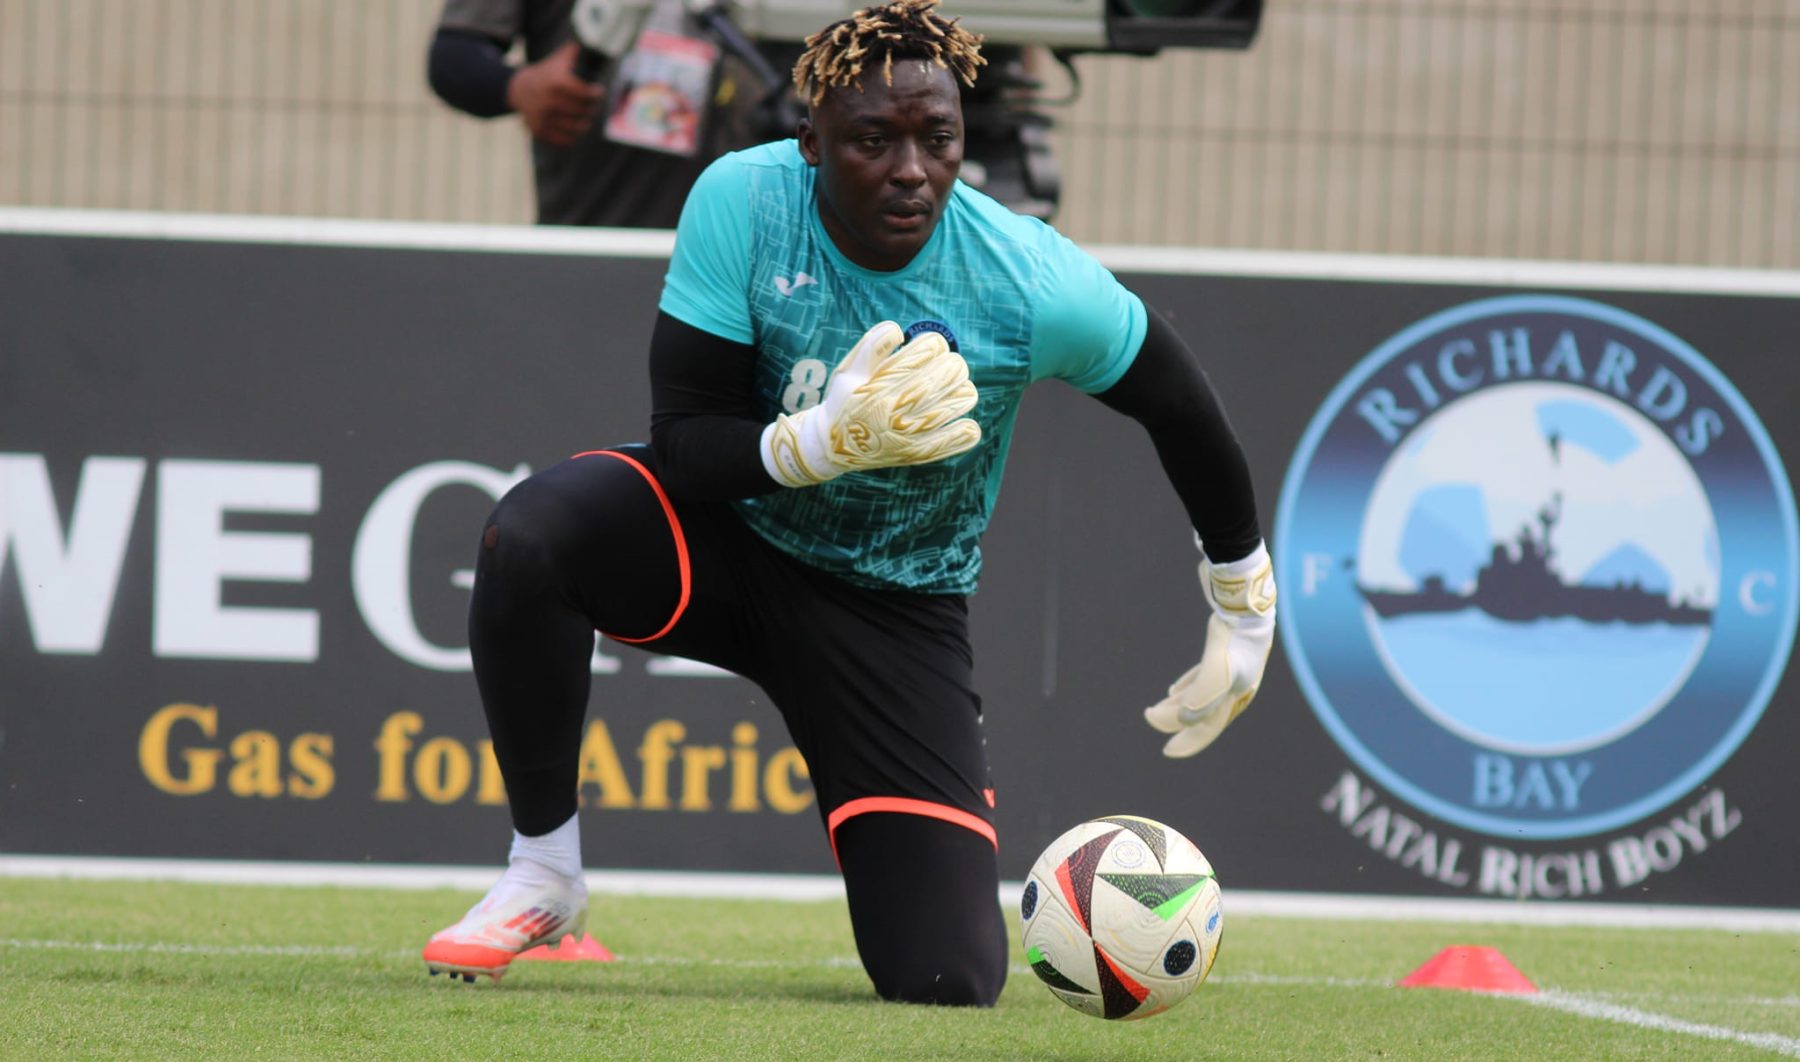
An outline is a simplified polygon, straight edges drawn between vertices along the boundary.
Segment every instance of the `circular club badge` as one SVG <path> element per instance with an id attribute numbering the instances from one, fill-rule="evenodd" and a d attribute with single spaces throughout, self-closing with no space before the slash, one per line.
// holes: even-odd
<path id="1" fill-rule="evenodd" d="M 1362 360 L 1329 396 L 1308 427 L 1284 482 L 1275 526 L 1284 646 L 1307 699 L 1331 735 L 1360 767 L 1398 796 L 1450 824 L 1519 841 L 1601 833 L 1655 813 L 1703 781 L 1734 753 L 1764 711 L 1792 648 L 1800 604 L 1795 499 L 1777 452 L 1755 414 L 1729 381 L 1691 346 L 1653 323 L 1596 301 L 1529 294 L 1484 300 L 1449 309 L 1404 329 Z"/>

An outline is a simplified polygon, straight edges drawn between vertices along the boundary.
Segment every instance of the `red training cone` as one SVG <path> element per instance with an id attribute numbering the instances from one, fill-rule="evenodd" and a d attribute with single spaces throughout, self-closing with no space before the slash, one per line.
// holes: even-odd
<path id="1" fill-rule="evenodd" d="M 1534 994 L 1539 990 L 1508 960 L 1496 948 L 1481 946 L 1452 946 L 1445 949 L 1399 982 L 1400 987 L 1431 987 L 1484 992 Z"/>
<path id="2" fill-rule="evenodd" d="M 517 960 L 551 961 L 572 962 L 583 961 L 610 962 L 615 960 L 614 954 L 592 936 L 584 933 L 579 941 L 571 934 L 565 934 L 556 949 L 546 944 L 529 949 L 517 956 Z"/>

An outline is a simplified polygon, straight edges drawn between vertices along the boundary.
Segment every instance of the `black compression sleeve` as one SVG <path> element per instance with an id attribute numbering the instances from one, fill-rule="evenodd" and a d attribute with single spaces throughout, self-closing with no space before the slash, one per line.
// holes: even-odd
<path id="1" fill-rule="evenodd" d="M 698 500 L 729 500 L 769 493 L 780 487 L 762 465 L 761 437 L 765 424 L 753 415 L 752 400 L 756 354 L 753 347 L 720 338 L 662 313 L 658 314 L 651 343 L 650 368 L 652 403 L 651 440 L 663 484 L 672 495 Z"/>
<path id="2" fill-rule="evenodd" d="M 510 113 L 512 109 L 507 100 L 507 91 L 514 71 L 505 60 L 505 43 L 484 35 L 464 30 L 441 28 L 434 35 L 428 55 L 428 82 L 435 93 L 447 104 L 474 116 L 488 118 Z"/>
<path id="3" fill-rule="evenodd" d="M 1254 493 L 1247 460 L 1198 359 L 1167 321 L 1150 309 L 1146 338 L 1133 364 L 1115 386 L 1096 396 L 1110 407 L 1139 421 L 1150 435 L 1163 468 L 1187 512 L 1210 560 L 1221 564 L 1248 556 L 1261 539 Z"/>

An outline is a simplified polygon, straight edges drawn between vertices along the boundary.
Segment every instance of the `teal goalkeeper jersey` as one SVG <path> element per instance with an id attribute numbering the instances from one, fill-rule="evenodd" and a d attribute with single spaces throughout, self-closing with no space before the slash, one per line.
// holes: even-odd
<path id="1" fill-rule="evenodd" d="M 755 415 L 767 421 L 818 403 L 833 367 L 870 326 L 892 319 L 911 337 L 925 330 L 940 331 L 967 362 L 980 397 L 972 414 L 984 434 L 975 450 L 937 463 L 847 474 L 817 486 L 784 490 L 734 503 L 746 522 L 777 549 L 861 586 L 939 593 L 970 593 L 976 586 L 981 564 L 979 542 L 990 520 L 1022 393 L 1035 380 L 1057 377 L 1090 394 L 1106 390 L 1126 372 L 1143 341 L 1146 325 L 1144 305 L 1093 258 L 1043 222 L 1021 216 L 958 181 L 934 234 L 910 264 L 895 272 L 874 272 L 851 263 L 833 244 L 819 219 L 814 172 L 791 139 L 724 156 L 707 168 L 687 199 L 660 303 L 662 311 L 696 328 L 756 348 Z"/>

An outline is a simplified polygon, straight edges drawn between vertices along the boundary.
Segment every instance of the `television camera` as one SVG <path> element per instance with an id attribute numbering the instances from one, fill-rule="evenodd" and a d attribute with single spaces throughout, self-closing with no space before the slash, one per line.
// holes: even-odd
<path id="1" fill-rule="evenodd" d="M 1032 55 L 1047 55 L 1068 71 L 1073 91 L 1059 102 L 1072 100 L 1080 85 L 1071 59 L 1079 54 L 1153 55 L 1166 48 L 1245 49 L 1254 41 L 1260 22 L 1264 0 L 955 0 L 953 15 L 987 40 L 982 51 L 988 63 L 976 85 L 964 89 L 965 149 L 963 179 L 1019 212 L 1049 219 L 1059 203 L 1061 180 L 1049 137 L 1053 124 Z M 801 112 L 788 75 L 806 36 L 866 5 L 852 0 L 577 0 L 572 22 L 584 49 L 576 69 L 592 79 L 627 53 L 643 28 L 674 12 L 747 67 L 757 83 L 759 128 L 769 139 L 790 135 Z"/>

